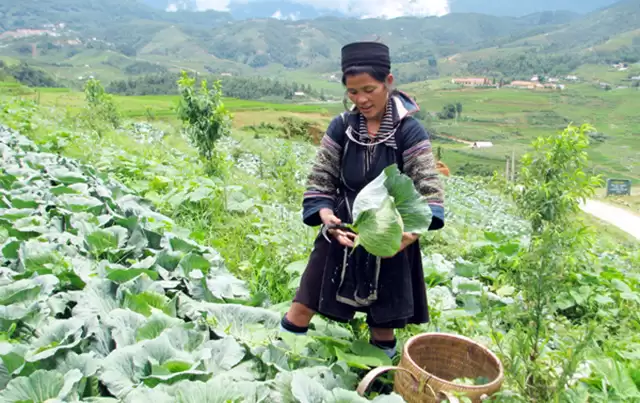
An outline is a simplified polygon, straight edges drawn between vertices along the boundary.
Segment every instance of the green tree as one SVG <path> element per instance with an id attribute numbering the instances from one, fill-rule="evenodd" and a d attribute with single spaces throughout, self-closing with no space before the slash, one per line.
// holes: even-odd
<path id="1" fill-rule="evenodd" d="M 590 126 L 570 126 L 560 133 L 537 139 L 532 145 L 533 151 L 522 158 L 518 185 L 512 189 L 515 201 L 521 212 L 531 225 L 531 237 L 526 245 L 505 269 L 508 283 L 521 290 L 522 302 L 501 313 L 501 321 L 513 330 L 508 338 L 510 354 L 504 357 L 506 365 L 505 371 L 512 373 L 522 395 L 536 402 L 558 401 L 554 398 L 562 395 L 595 330 L 587 316 L 582 319 L 586 324 L 579 332 L 580 336 L 572 335 L 574 346 L 570 351 L 552 358 L 545 353 L 545 345 L 563 322 L 557 318 L 563 297 L 575 292 L 576 286 L 570 281 L 591 270 L 594 264 L 594 258 L 589 252 L 594 239 L 587 226 L 579 218 L 581 202 L 595 194 L 595 190 L 601 183 L 600 178 L 588 176 L 588 156 L 586 150 L 589 144 L 588 133 L 594 131 Z M 548 372 L 550 368 L 560 368 L 559 375 Z M 507 340 L 500 335 L 496 341 L 501 344 Z"/>
<path id="2" fill-rule="evenodd" d="M 86 107 L 84 112 L 85 122 L 92 129 L 100 135 L 105 131 L 105 123 L 107 128 L 114 129 L 120 127 L 121 121 L 120 115 L 110 94 L 106 93 L 104 88 L 99 80 L 92 78 L 85 82 L 84 89 Z"/>
<path id="3" fill-rule="evenodd" d="M 459 102 L 458 101 L 455 105 L 456 113 L 457 117 L 460 118 L 463 108 L 461 103 Z"/>
<path id="4" fill-rule="evenodd" d="M 260 99 L 266 97 L 292 97 L 294 84 L 263 77 L 234 77 L 218 76 L 214 75 L 196 78 L 195 86 L 199 86 L 202 79 L 210 81 L 220 80 L 224 89 L 224 96 L 243 99 Z M 106 88 L 107 92 L 125 95 L 138 95 L 177 94 L 179 90 L 175 73 L 153 73 L 112 81 Z M 303 90 L 310 96 L 320 97 L 320 92 L 314 90 L 309 84 Z"/>
<path id="5" fill-rule="evenodd" d="M 520 179 L 523 190 L 516 193 L 516 201 L 521 209 L 532 223 L 534 233 L 540 233 L 549 228 L 556 229 L 561 229 L 573 221 L 574 217 L 580 210 L 580 201 L 592 196 L 599 183 L 599 179 L 589 177 L 586 173 L 588 162 L 587 148 L 589 144 L 588 133 L 595 131 L 590 125 L 585 125 L 578 127 L 570 126 L 558 134 L 544 138 L 537 139 L 533 144 L 533 152 L 522 157 Z"/>
<path id="6" fill-rule="evenodd" d="M 457 112 L 456 105 L 452 104 L 448 104 L 444 106 L 443 105 L 443 110 L 438 114 L 439 118 L 444 120 L 451 119 L 455 119 L 457 115 Z"/>
<path id="7" fill-rule="evenodd" d="M 220 81 L 213 81 L 212 89 L 208 87 L 207 80 L 202 80 L 198 91 L 195 86 L 196 80 L 188 76 L 186 72 L 182 70 L 178 85 L 181 96 L 180 103 L 178 107 L 178 116 L 183 124 L 183 129 L 190 141 L 198 150 L 200 155 L 210 163 L 214 163 L 217 155 L 215 144 L 220 138 L 229 134 L 231 116 L 222 102 L 222 90 Z"/>
<path id="8" fill-rule="evenodd" d="M 0 68 L 19 82 L 30 87 L 60 87 L 63 86 L 55 81 L 50 75 L 50 74 L 38 68 L 34 68 L 22 60 L 20 63 L 11 66 L 3 64 Z"/>

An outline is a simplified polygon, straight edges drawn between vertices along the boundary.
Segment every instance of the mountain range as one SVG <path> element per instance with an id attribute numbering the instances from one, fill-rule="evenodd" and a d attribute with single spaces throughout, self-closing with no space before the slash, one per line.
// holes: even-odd
<path id="1" fill-rule="evenodd" d="M 527 1 L 499 0 L 484 1 L 470 0 L 451 0 L 450 5 L 452 13 L 483 13 L 501 16 L 520 16 L 552 10 L 559 10 L 572 12 L 581 14 L 585 14 L 614 4 L 617 0 L 549 0 Z"/>
<path id="2" fill-rule="evenodd" d="M 335 10 L 304 4 L 287 1 L 269 0 L 264 1 L 257 1 L 237 3 L 230 3 L 228 7 L 228 13 L 231 18 L 238 20 L 258 18 L 272 18 L 294 20 L 314 19 L 315 18 L 328 16 L 341 17 L 348 17 L 345 13 Z M 203 11 L 203 8 L 199 7 L 196 0 L 144 0 L 144 2 L 150 6 L 160 10 L 173 11 Z"/>
<path id="3" fill-rule="evenodd" d="M 411 16 L 389 19 L 360 18 L 331 15 L 299 20 L 254 17 L 260 13 L 269 14 L 277 6 L 298 4 L 277 1 L 245 4 L 244 15 L 239 3 L 230 6 L 241 19 L 234 18 L 233 12 L 195 11 L 193 0 L 185 0 L 168 13 L 168 0 L 5 0 L 0 3 L 0 57 L 9 60 L 25 60 L 48 71 L 59 78 L 76 80 L 90 75 L 108 80 L 187 69 L 204 73 L 251 75 L 314 77 L 325 81 L 338 69 L 341 46 L 350 41 L 381 39 L 391 47 L 396 74 L 404 82 L 417 81 L 436 76 L 459 74 L 482 74 L 500 78 L 521 78 L 535 71 L 564 75 L 584 63 L 640 62 L 640 0 L 623 0 L 607 6 L 608 0 L 556 0 L 556 7 L 563 6 L 570 11 L 542 11 L 520 16 L 498 15 L 475 12 L 455 12 L 439 17 L 421 17 Z M 520 1 L 518 10 L 552 7 L 548 0 Z M 477 7 L 478 2 L 467 0 L 452 0 L 451 9 Z M 486 5 L 488 11 L 504 5 L 503 14 L 509 13 L 507 0 L 498 0 Z M 279 7 L 282 16 L 295 10 Z M 301 6 L 300 10 L 311 10 L 312 6 Z"/>
<path id="4" fill-rule="evenodd" d="M 613 4 L 616 0 L 545 0 L 531 1 L 493 0 L 489 2 L 476 0 L 449 0 L 449 8 L 452 13 L 478 13 L 501 16 L 514 16 L 518 17 L 551 10 L 560 10 L 583 14 Z M 294 20 L 311 19 L 327 16 L 346 17 L 359 15 L 345 13 L 337 10 L 305 3 L 285 0 L 252 0 L 254 1 L 230 2 L 228 6 L 228 12 L 234 19 L 267 18 L 271 17 Z M 200 11 L 205 8 L 196 0 L 144 0 L 145 3 L 157 9 L 164 10 L 175 10 Z"/>

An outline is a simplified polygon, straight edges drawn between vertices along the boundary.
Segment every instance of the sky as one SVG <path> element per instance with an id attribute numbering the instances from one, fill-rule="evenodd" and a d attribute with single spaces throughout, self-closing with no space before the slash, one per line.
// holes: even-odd
<path id="1" fill-rule="evenodd" d="M 449 13 L 450 9 L 448 0 L 290 0 L 297 3 L 321 7 L 327 9 L 331 9 L 367 18 L 374 18 L 378 17 L 393 18 L 403 16 L 441 16 Z M 199 9 L 212 9 L 220 11 L 227 11 L 229 4 L 236 3 L 245 3 L 250 1 L 259 2 L 262 0 L 196 0 Z"/>

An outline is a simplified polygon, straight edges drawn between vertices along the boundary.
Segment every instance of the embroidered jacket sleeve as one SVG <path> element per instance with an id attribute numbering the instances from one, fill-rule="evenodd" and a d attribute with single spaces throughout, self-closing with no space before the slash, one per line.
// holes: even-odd
<path id="1" fill-rule="evenodd" d="M 444 191 L 442 182 L 439 177 L 435 159 L 432 150 L 432 146 L 428 134 L 422 125 L 416 119 L 410 119 L 403 125 L 403 134 L 404 150 L 403 155 L 404 171 L 413 181 L 416 188 L 421 195 L 425 197 L 432 211 L 433 218 L 430 230 L 436 230 L 444 227 L 445 214 L 444 207 Z"/>
<path id="2" fill-rule="evenodd" d="M 303 196 L 303 221 L 306 225 L 313 226 L 317 226 L 322 223 L 319 215 L 319 211 L 324 208 L 333 209 L 339 183 L 340 179 L 340 170 L 342 151 L 343 148 L 341 142 L 343 123 L 341 116 L 337 116 L 330 124 L 322 139 L 307 179 L 306 190 Z"/>

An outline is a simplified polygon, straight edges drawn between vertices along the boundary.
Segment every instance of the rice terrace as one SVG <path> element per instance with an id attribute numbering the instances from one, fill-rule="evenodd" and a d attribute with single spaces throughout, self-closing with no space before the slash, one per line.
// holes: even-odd
<path id="1" fill-rule="evenodd" d="M 640 44 L 640 0 L 484 2 L 474 0 L 401 2 L 399 9 L 348 1 L 343 9 L 311 2 L 230 2 L 223 11 L 192 0 L 10 1 L 0 3 L 0 403 L 96 402 L 210 403 L 245 402 L 532 402 L 541 403 L 640 402 Z M 357 178 L 365 164 L 328 166 L 336 154 L 384 136 L 394 139 L 362 154 L 368 170 L 379 155 L 400 156 L 366 181 L 353 201 L 330 186 Z M 366 291 L 380 302 L 392 295 L 390 309 L 420 311 L 420 292 L 426 295 L 428 319 L 384 327 L 360 295 Z M 353 303 L 365 308 L 346 321 L 328 314 L 325 291 L 337 280 L 355 288 Z M 391 85 L 381 56 L 345 51 L 354 42 L 388 46 L 393 80 Z M 299 308 L 305 294 L 318 289 L 320 310 Z M 337 268 L 315 274 L 315 261 Z M 374 69 L 348 69 L 366 59 Z M 397 285 L 413 290 L 404 296 L 391 289 Z M 354 220 L 339 220 L 345 205 Z M 411 287 L 401 273 L 412 267 Z M 394 119 L 403 121 L 388 133 L 384 130 Z M 296 324 L 309 312 L 309 326 Z M 380 118 L 373 133 L 367 124 Z M 353 103 L 357 109 L 340 118 Z"/>

